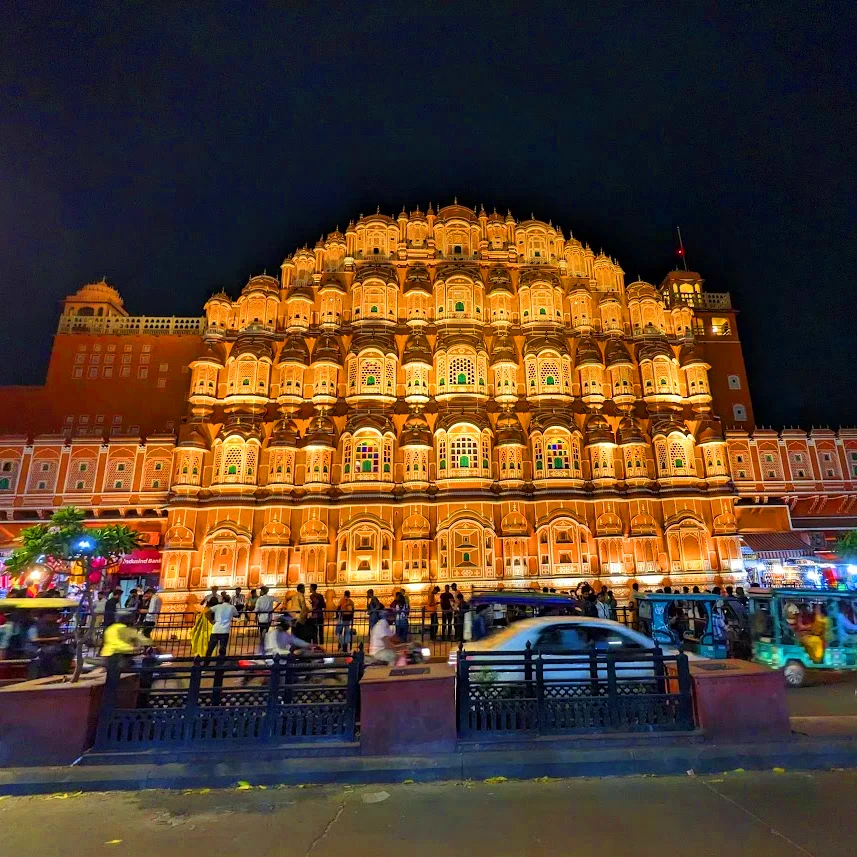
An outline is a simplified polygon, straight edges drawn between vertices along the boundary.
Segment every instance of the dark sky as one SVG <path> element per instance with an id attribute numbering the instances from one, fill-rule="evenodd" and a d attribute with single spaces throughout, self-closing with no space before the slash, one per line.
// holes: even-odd
<path id="1" fill-rule="evenodd" d="M 0 383 L 40 383 L 62 296 L 103 275 L 119 288 L 132 314 L 199 315 L 206 296 L 222 285 L 235 296 L 251 272 L 276 271 L 284 255 L 361 213 L 458 201 L 549 220 L 620 259 L 630 281 L 639 275 L 657 284 L 675 262 L 675 224 L 682 226 L 689 261 L 713 291 L 730 291 L 737 306 L 757 418 L 763 424 L 856 424 L 857 117 L 854 3 L 653 4 L 565 3 L 320 3 L 305 7 L 251 3 L 15 3 L 6 1 L 0 17 Z"/>

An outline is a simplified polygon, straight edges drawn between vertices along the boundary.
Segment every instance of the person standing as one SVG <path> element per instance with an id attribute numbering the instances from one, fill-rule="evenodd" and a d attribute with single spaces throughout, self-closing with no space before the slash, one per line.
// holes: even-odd
<path id="1" fill-rule="evenodd" d="M 295 616 L 295 624 L 294 631 L 297 636 L 306 641 L 309 641 L 309 628 L 308 624 L 309 614 L 309 609 L 305 595 L 305 585 L 302 583 L 297 585 L 295 594 L 292 599 L 290 607 L 291 611 Z"/>
<path id="2" fill-rule="evenodd" d="M 101 629 L 104 623 L 106 600 L 104 591 L 97 591 L 95 600 L 92 604 L 91 613 L 90 626 L 88 636 L 89 645 L 95 646 Z"/>
<path id="3" fill-rule="evenodd" d="M 155 588 L 148 588 L 145 594 L 149 596 L 147 609 L 143 621 L 143 633 L 147 638 L 151 638 L 153 631 L 156 627 L 162 606 L 162 598 Z"/>
<path id="4" fill-rule="evenodd" d="M 222 602 L 209 609 L 212 615 L 213 621 L 212 631 L 206 650 L 206 665 L 216 647 L 218 649 L 218 658 L 224 658 L 227 653 L 229 636 L 233 619 L 238 615 L 236 610 L 228 594 L 224 593 L 222 597 Z"/>
<path id="5" fill-rule="evenodd" d="M 439 597 L 439 601 L 441 610 L 442 626 L 441 639 L 448 640 L 452 639 L 454 601 L 454 597 L 450 590 L 450 585 L 447 584 Z"/>
<path id="6" fill-rule="evenodd" d="M 204 605 L 209 608 L 213 608 L 216 604 L 220 603 L 219 590 L 217 586 L 211 586 L 209 594 L 204 597 L 201 602 Z"/>
<path id="7" fill-rule="evenodd" d="M 342 598 L 339 603 L 337 610 L 338 621 L 337 623 L 339 643 L 339 651 L 347 653 L 350 649 L 355 608 L 354 601 L 352 600 L 350 591 L 346 590 Z"/>
<path id="8" fill-rule="evenodd" d="M 246 606 L 246 598 L 242 591 L 241 587 L 236 587 L 234 593 L 232 600 L 232 602 L 236 610 L 239 617 L 243 614 Z"/>
<path id="9" fill-rule="evenodd" d="M 257 590 L 255 588 L 251 589 L 245 605 L 245 613 L 244 611 L 245 622 L 249 623 L 251 615 L 253 615 L 255 611 L 255 605 L 258 597 Z"/>
<path id="10" fill-rule="evenodd" d="M 469 610 L 469 606 L 465 600 L 464 596 L 461 592 L 457 592 L 455 606 L 455 637 L 456 641 L 463 642 L 464 638 L 466 615 Z"/>
<path id="11" fill-rule="evenodd" d="M 117 615 L 120 604 L 122 592 L 121 588 L 116 587 L 111 593 L 105 602 L 103 624 L 105 630 L 117 621 Z"/>
<path id="12" fill-rule="evenodd" d="M 316 583 L 311 583 L 310 588 L 310 642 L 320 646 L 324 645 L 324 622 L 326 606 L 326 601 L 323 595 L 318 592 L 318 587 Z"/>
<path id="13" fill-rule="evenodd" d="M 433 642 L 437 639 L 438 631 L 438 611 L 439 601 L 438 597 L 440 590 L 439 586 L 435 586 L 430 589 L 427 602 L 427 609 L 430 621 L 430 638 Z"/>
<path id="14" fill-rule="evenodd" d="M 395 616 L 395 628 L 397 638 L 402 642 L 407 642 L 409 631 L 409 605 L 404 590 L 399 590 L 391 606 Z"/>
<path id="15" fill-rule="evenodd" d="M 140 604 L 140 597 L 138 589 L 136 587 L 131 589 L 124 605 L 126 613 L 132 617 L 132 621 L 136 623 L 137 614 Z"/>
<path id="16" fill-rule="evenodd" d="M 381 601 L 375 594 L 373 589 L 367 590 L 367 602 L 366 607 L 368 615 L 368 622 L 370 635 L 373 628 L 383 614 L 383 606 Z"/>
<path id="17" fill-rule="evenodd" d="M 269 590 L 267 586 L 262 586 L 258 597 L 255 604 L 254 610 L 261 640 L 264 646 L 265 637 L 269 629 L 270 629 L 274 607 L 280 603 L 274 597 L 269 594 Z"/>

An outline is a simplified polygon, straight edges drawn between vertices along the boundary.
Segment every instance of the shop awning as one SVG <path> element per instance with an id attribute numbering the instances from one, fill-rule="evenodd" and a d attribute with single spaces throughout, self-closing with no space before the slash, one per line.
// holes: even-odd
<path id="1" fill-rule="evenodd" d="M 813 549 L 799 535 L 793 532 L 773 532 L 771 533 L 750 533 L 742 534 L 742 539 L 755 555 L 761 559 L 786 559 L 813 555 Z"/>

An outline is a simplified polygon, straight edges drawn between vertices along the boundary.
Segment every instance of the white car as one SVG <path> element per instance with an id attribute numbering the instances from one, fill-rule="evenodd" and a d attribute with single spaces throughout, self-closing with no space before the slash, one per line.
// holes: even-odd
<path id="1" fill-rule="evenodd" d="M 592 666 L 588 652 L 604 653 L 613 651 L 621 656 L 616 663 L 616 675 L 619 680 L 655 677 L 655 663 L 647 657 L 637 661 L 633 658 L 634 653 L 652 652 L 659 647 L 652 639 L 615 621 L 581 616 L 557 616 L 521 620 L 476 642 L 467 643 L 464 650 L 467 654 L 479 656 L 484 653 L 492 657 L 474 665 L 480 671 L 491 671 L 493 681 L 522 681 L 523 671 L 511 657 L 511 653 L 521 653 L 530 643 L 533 654 L 542 656 L 545 681 L 592 680 Z M 607 664 L 602 658 L 596 666 L 599 680 L 607 680 Z M 458 652 L 453 649 L 448 656 L 450 665 L 457 664 Z M 664 655 L 676 655 L 678 650 L 668 647 L 660 647 Z M 504 661 L 501 656 L 505 652 L 510 652 L 510 660 Z"/>

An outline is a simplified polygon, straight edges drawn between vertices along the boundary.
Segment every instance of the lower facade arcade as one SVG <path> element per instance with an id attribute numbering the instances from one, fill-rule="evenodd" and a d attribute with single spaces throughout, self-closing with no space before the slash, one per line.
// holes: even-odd
<path id="1" fill-rule="evenodd" d="M 431 586 L 457 583 L 463 591 L 498 587 L 569 589 L 586 580 L 609 586 L 618 596 L 626 596 L 634 580 L 646 587 L 741 582 L 744 574 L 732 497 L 730 498 L 614 499 L 478 500 L 449 502 L 360 502 L 331 504 L 279 505 L 171 505 L 164 540 L 161 583 L 169 609 L 180 610 L 199 601 L 199 593 L 211 586 L 250 589 L 265 585 L 282 594 L 294 589 L 298 583 L 317 584 L 331 607 L 347 588 L 359 600 L 370 587 L 383 599 L 404 586 L 415 606 L 422 603 Z"/>

